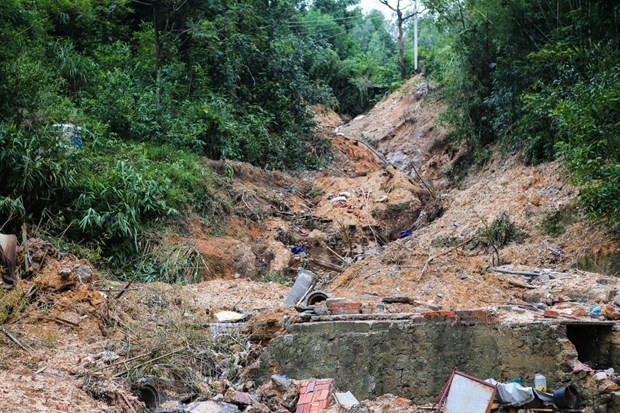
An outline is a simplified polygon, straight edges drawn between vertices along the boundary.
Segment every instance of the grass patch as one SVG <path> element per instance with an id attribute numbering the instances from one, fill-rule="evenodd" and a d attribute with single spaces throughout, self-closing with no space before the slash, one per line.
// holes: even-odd
<path id="1" fill-rule="evenodd" d="M 287 285 L 290 280 L 286 277 L 280 273 L 276 271 L 269 271 L 259 276 L 258 281 L 263 282 L 272 282 Z"/>
<path id="2" fill-rule="evenodd" d="M 565 231 L 566 227 L 576 222 L 576 211 L 574 207 L 567 207 L 549 214 L 545 216 L 541 222 L 540 226 L 545 234 L 555 237 L 562 235 Z"/>

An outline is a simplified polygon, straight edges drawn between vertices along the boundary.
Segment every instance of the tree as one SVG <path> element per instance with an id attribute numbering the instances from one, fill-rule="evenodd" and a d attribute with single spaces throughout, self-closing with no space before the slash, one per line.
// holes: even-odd
<path id="1" fill-rule="evenodd" d="M 401 5 L 401 0 L 396 0 L 396 5 L 394 6 L 389 3 L 390 0 L 380 0 L 378 1 L 386 6 L 396 13 L 398 30 L 399 56 L 401 79 L 404 81 L 406 77 L 406 72 L 404 58 L 404 39 L 403 26 L 404 22 L 415 16 L 416 22 L 414 29 L 416 33 L 414 37 L 414 45 L 415 67 L 417 70 L 417 18 L 421 11 L 418 8 L 418 1 L 414 0 L 413 5 L 410 1 L 407 5 Z"/>

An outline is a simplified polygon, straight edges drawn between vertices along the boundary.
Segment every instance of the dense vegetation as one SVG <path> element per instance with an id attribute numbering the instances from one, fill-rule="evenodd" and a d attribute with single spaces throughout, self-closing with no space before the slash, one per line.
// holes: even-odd
<path id="1" fill-rule="evenodd" d="M 575 182 L 584 185 L 580 195 L 583 206 L 592 216 L 603 219 L 620 229 L 620 4 L 613 0 L 552 1 L 548 0 L 523 1 L 519 0 L 425 0 L 428 10 L 426 20 L 435 23 L 426 36 L 420 36 L 426 40 L 424 68 L 443 85 L 442 92 L 450 107 L 445 116 L 452 126 L 452 140 L 458 144 L 465 143 L 470 147 L 473 162 L 484 162 L 488 157 L 488 145 L 497 143 L 512 152 L 519 150 L 527 163 L 536 163 L 560 157 L 564 159 Z"/>
<path id="2" fill-rule="evenodd" d="M 311 104 L 321 103 L 353 115 L 365 110 L 398 78 L 397 49 L 388 24 L 380 12 L 365 16 L 347 0 L 318 0 L 309 5 L 293 1 L 213 0 L 8 0 L 0 2 L 0 226 L 0 231 L 21 233 L 21 225 L 86 246 L 97 255 L 111 258 L 115 267 L 137 266 L 148 272 L 159 271 L 156 258 L 135 261 L 148 250 L 157 250 L 147 232 L 169 219 L 192 210 L 206 216 L 214 210 L 209 170 L 199 158 L 243 160 L 266 168 L 294 169 L 315 167 L 329 157 L 329 146 L 312 134 Z M 70 124 L 82 127 L 81 146 L 71 143 L 58 124 Z"/>
<path id="3" fill-rule="evenodd" d="M 202 157 L 247 161 L 266 168 L 295 170 L 317 167 L 331 156 L 328 144 L 312 133 L 312 105 L 320 103 L 352 116 L 361 113 L 401 80 L 394 24 L 377 11 L 365 15 L 355 6 L 358 0 L 225 0 L 4 0 L 0 8 L 0 231 L 19 233 L 24 222 L 31 232 L 43 232 L 97 257 L 109 258 L 112 268 L 137 269 L 146 280 L 157 276 L 176 281 L 186 264 L 200 259 L 187 250 L 163 247 L 153 234 L 170 221 L 192 211 L 208 218 L 218 207 L 212 196 L 214 181 Z M 590 214 L 620 228 L 620 110 L 619 7 L 615 1 L 425 0 L 420 37 L 422 67 L 437 83 L 450 108 L 445 117 L 451 125 L 451 142 L 471 148 L 471 162 L 485 162 L 491 144 L 522 153 L 526 162 L 535 163 L 563 157 L 576 183 L 582 184 L 581 201 Z M 79 125 L 82 139 L 71 141 L 58 125 Z M 412 71 L 412 33 L 408 29 L 405 40 L 407 70 Z M 176 265 L 171 264 L 165 254 L 175 255 Z"/>

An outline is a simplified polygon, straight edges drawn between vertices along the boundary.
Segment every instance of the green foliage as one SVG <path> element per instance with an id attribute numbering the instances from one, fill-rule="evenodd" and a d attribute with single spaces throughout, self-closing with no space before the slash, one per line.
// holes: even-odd
<path id="1" fill-rule="evenodd" d="M 197 273 L 182 268 L 199 268 L 199 257 L 188 248 L 173 245 L 169 251 L 146 234 L 194 212 L 208 218 L 216 213 L 218 206 L 212 201 L 210 173 L 199 157 L 245 161 L 267 168 L 293 170 L 318 167 L 330 157 L 329 141 L 315 133 L 310 105 L 320 103 L 354 115 L 367 109 L 397 76 L 396 49 L 388 23 L 379 12 L 364 17 L 353 1 L 323 0 L 306 7 L 289 0 L 267 4 L 245 0 L 131 2 L 127 0 L 39 1 L 11 0 L 0 2 L 0 142 L 0 220 L 6 232 L 18 232 L 24 221 L 68 247 L 104 257 L 115 270 L 137 270 L 143 280 L 187 281 L 195 279 Z M 73 124 L 82 128 L 83 148 L 74 146 L 58 125 Z"/>
<path id="2" fill-rule="evenodd" d="M 277 271 L 269 271 L 259 276 L 258 281 L 263 282 L 270 282 L 282 284 L 288 284 L 290 280 Z"/>
<path id="3" fill-rule="evenodd" d="M 443 96 L 450 105 L 443 118 L 452 125 L 450 137 L 454 145 L 465 143 L 474 154 L 484 150 L 488 145 L 498 143 L 506 149 L 520 151 L 527 163 L 545 162 L 559 156 L 564 159 L 576 183 L 583 186 L 580 195 L 582 204 L 592 217 L 605 220 L 617 228 L 620 222 L 620 143 L 619 66 L 620 60 L 617 16 L 620 6 L 614 1 L 554 2 L 536 2 L 479 0 L 464 2 L 445 0 L 426 0 L 427 5 L 432 12 L 428 17 L 436 22 L 441 33 L 432 36 L 434 43 L 425 46 L 428 54 L 424 64 L 435 79 L 443 84 Z"/>
<path id="4" fill-rule="evenodd" d="M 497 248 L 501 248 L 512 242 L 522 242 L 525 238 L 528 235 L 520 229 L 515 223 L 510 220 L 508 215 L 506 212 L 502 212 L 499 216 L 496 217 L 490 225 L 487 225 L 482 229 L 478 233 L 477 239 L 480 244 L 487 247 L 493 246 Z"/>

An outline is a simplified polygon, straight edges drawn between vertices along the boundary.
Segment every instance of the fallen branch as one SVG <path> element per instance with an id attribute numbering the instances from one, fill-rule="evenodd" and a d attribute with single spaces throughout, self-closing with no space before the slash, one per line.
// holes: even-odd
<path id="1" fill-rule="evenodd" d="M 489 268 L 496 272 L 506 274 L 510 274 L 526 276 L 535 277 L 542 275 L 541 273 L 532 272 L 520 271 L 509 270 L 493 267 Z"/>
<path id="2" fill-rule="evenodd" d="M 418 283 L 421 280 L 428 266 L 428 264 L 437 258 L 448 254 L 456 249 L 461 247 L 472 241 L 475 237 L 476 236 L 473 236 L 447 250 L 443 252 L 433 256 L 430 256 L 426 261 L 418 279 Z"/>
<path id="3" fill-rule="evenodd" d="M 143 353 L 139 355 L 129 358 L 125 360 L 119 361 L 115 363 L 107 365 L 91 370 L 90 373 L 98 372 L 99 371 L 118 366 L 119 365 L 141 358 L 145 357 L 151 354 L 150 352 L 148 353 Z"/>
<path id="4" fill-rule="evenodd" d="M 23 350 L 29 353 L 31 353 L 31 349 L 28 348 L 23 344 L 3 327 L 0 327 L 0 331 L 2 331 L 11 341 L 17 345 Z"/>
<path id="5" fill-rule="evenodd" d="M 67 325 L 71 327 L 79 327 L 79 324 L 59 317 L 49 318 L 48 320 L 57 322 L 61 324 Z"/>
<path id="6" fill-rule="evenodd" d="M 328 270 L 339 272 L 345 271 L 341 268 L 337 266 L 330 263 L 327 263 L 311 257 L 310 262 L 318 266 Z"/>
<path id="7" fill-rule="evenodd" d="M 137 412 L 127 398 L 123 393 L 120 393 L 121 396 L 123 400 L 128 407 L 133 413 L 137 413 Z"/>
<path id="8" fill-rule="evenodd" d="M 183 346 L 185 347 L 182 347 L 162 355 L 145 361 L 136 365 L 132 366 L 132 367 L 127 369 L 112 376 L 112 378 L 117 378 L 124 375 L 130 371 L 131 370 L 159 360 L 174 354 L 178 353 L 187 349 L 187 346 Z"/>
<path id="9" fill-rule="evenodd" d="M 518 281 L 512 280 L 508 280 L 508 283 L 511 285 L 518 287 L 530 289 L 536 289 L 536 287 L 528 284 L 523 283 Z"/>
<path id="10" fill-rule="evenodd" d="M 329 251 L 342 261 L 345 265 L 349 263 L 339 254 L 328 246 L 326 244 L 326 247 L 328 250 Z"/>
<path id="11" fill-rule="evenodd" d="M 131 279 L 122 290 L 116 295 L 115 299 L 117 300 L 121 298 L 122 296 L 132 284 L 133 283 L 135 279 Z"/>

